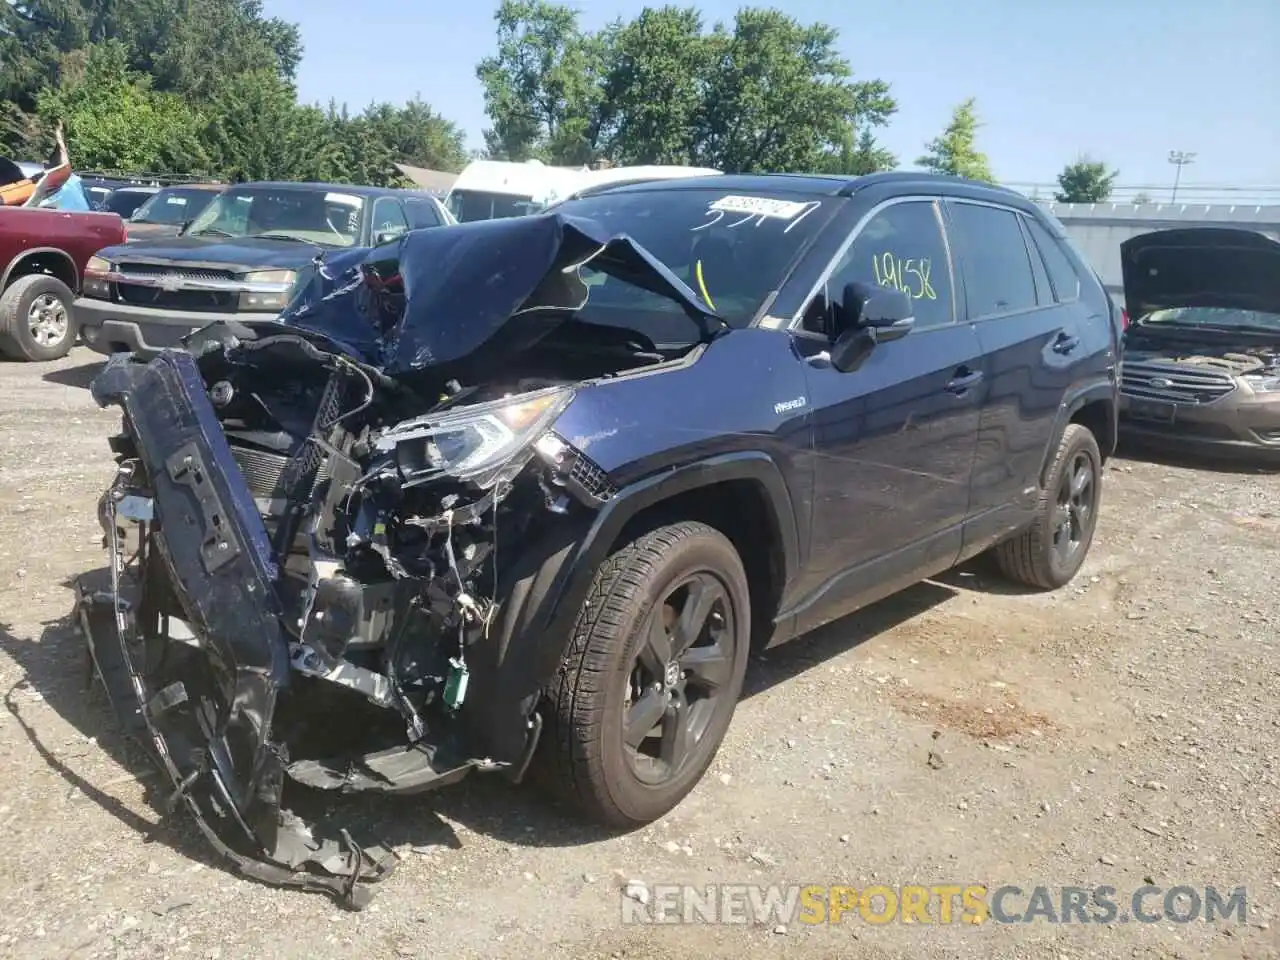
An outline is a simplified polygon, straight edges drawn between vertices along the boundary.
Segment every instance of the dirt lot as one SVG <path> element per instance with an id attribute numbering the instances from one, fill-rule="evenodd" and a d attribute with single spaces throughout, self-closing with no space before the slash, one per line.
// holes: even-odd
<path id="1" fill-rule="evenodd" d="M 1102 524 L 1089 562 L 1074 586 L 1050 596 L 1012 592 L 980 565 L 917 588 L 757 662 L 726 744 L 706 780 L 676 812 L 650 829 L 614 838 L 574 822 L 533 792 L 479 779 L 415 801 L 338 800 L 338 811 L 397 844 L 405 860 L 364 914 L 345 913 L 321 896 L 278 891 L 238 879 L 208 857 L 203 842 L 182 826 L 150 834 L 158 815 L 144 797 L 152 777 L 119 738 L 100 692 L 84 692 L 82 650 L 67 626 L 70 577 L 103 564 L 94 501 L 112 471 L 103 439 L 119 415 L 94 409 L 85 389 L 96 359 L 81 349 L 53 365 L 0 364 L 0 685 L 9 709 L 0 710 L 0 823 L 5 841 L 0 880 L 0 953 L 22 958 L 155 957 L 736 957 L 1280 957 L 1280 553 L 1280 475 L 1118 459 L 1107 473 Z M 628 882 L 983 884 L 1115 886 L 1122 901 L 1141 885 L 1248 888 L 1247 923 L 871 925 L 853 914 L 838 926 L 622 926 L 620 886 Z"/>

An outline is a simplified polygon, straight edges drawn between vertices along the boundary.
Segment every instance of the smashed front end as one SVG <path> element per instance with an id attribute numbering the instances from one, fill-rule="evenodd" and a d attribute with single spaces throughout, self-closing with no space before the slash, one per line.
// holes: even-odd
<path id="1" fill-rule="evenodd" d="M 575 535 L 613 494 L 608 476 L 553 429 L 585 380 L 670 359 L 618 329 L 570 323 L 587 296 L 577 269 L 587 262 L 683 301 L 701 322 L 714 318 L 684 286 L 628 241 L 594 236 L 588 226 L 549 216 L 408 235 L 398 245 L 323 265 L 283 323 L 210 327 L 147 363 L 114 356 L 92 386 L 95 400 L 123 409 L 123 431 L 111 441 L 119 472 L 99 504 L 110 558 L 108 584 L 82 584 L 77 612 L 99 675 L 129 732 L 137 735 L 172 780 L 171 806 L 188 809 L 210 841 L 248 875 L 269 883 L 330 891 L 358 908 L 395 859 L 342 833 L 328 839 L 281 803 L 287 779 L 320 790 L 413 794 L 454 782 L 475 769 L 522 777 L 540 735 L 537 671 L 511 652 L 513 625 L 502 621 L 503 600 L 525 589 L 543 554 L 569 550 Z M 442 283 L 440 269 L 453 257 L 453 273 L 491 279 L 485 287 Z"/>

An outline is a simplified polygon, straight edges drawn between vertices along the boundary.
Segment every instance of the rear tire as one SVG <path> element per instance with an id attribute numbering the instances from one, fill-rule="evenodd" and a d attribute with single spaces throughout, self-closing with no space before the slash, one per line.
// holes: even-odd
<path id="1" fill-rule="evenodd" d="M 1030 527 L 994 548 L 994 556 L 1003 574 L 1013 581 L 1042 590 L 1056 589 L 1071 581 L 1085 560 L 1094 535 L 1101 498 L 1101 455 L 1094 435 L 1083 424 L 1069 423 L 1064 431 L 1044 486 L 1040 491 L 1035 521 Z"/>
<path id="2" fill-rule="evenodd" d="M 682 522 L 656 529 L 621 548 L 600 567 L 579 616 L 561 669 L 547 693 L 549 728 L 543 740 L 550 769 L 545 771 L 558 792 L 596 822 L 625 829 L 656 820 L 674 808 L 696 785 L 712 761 L 728 727 L 742 688 L 749 653 L 750 613 L 748 580 L 735 548 L 718 530 L 699 522 Z"/>
<path id="3" fill-rule="evenodd" d="M 0 352 L 25 361 L 50 361 L 66 356 L 75 342 L 78 332 L 73 317 L 74 294 L 61 280 L 46 274 L 30 274 L 14 280 L 0 295 Z"/>

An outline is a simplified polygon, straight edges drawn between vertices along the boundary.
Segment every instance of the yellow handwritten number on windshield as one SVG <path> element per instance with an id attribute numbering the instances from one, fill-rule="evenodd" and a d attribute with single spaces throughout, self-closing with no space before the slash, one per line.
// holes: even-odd
<path id="1" fill-rule="evenodd" d="M 695 273 L 697 282 L 699 286 L 699 291 L 708 305 L 714 310 L 716 309 L 715 305 L 709 294 L 703 275 L 702 262 L 700 259 L 695 262 Z"/>
<path id="2" fill-rule="evenodd" d="M 931 260 L 927 258 L 902 260 L 896 257 L 889 251 L 873 258 L 873 269 L 877 284 L 896 289 L 915 299 L 937 300 L 937 295 L 930 282 Z"/>

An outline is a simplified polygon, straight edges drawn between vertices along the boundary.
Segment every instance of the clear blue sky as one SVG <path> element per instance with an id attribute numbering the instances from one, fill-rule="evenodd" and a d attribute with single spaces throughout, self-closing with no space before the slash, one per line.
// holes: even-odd
<path id="1" fill-rule="evenodd" d="M 1064 164 L 1085 151 L 1119 169 L 1124 184 L 1170 184 L 1174 169 L 1166 160 L 1171 148 L 1197 152 L 1196 162 L 1184 171 L 1183 184 L 1280 185 L 1280 0 L 1073 0 L 967 0 L 914 0 L 897 4 L 791 0 L 776 4 L 804 22 L 824 20 L 840 29 L 840 46 L 859 78 L 880 78 L 890 82 L 900 108 L 881 138 L 908 165 L 946 123 L 953 104 L 972 94 L 985 125 L 978 135 L 998 178 L 1006 182 L 1051 182 Z M 373 100 L 403 101 L 416 93 L 466 130 L 470 147 L 479 147 L 486 120 L 474 63 L 494 49 L 493 0 L 427 0 L 266 0 L 267 13 L 299 23 L 306 50 L 298 77 L 300 98 L 309 102 L 336 99 L 358 109 Z M 618 16 L 629 18 L 646 5 L 638 0 L 577 0 L 583 24 L 592 29 Z M 708 0 L 699 4 L 707 21 L 730 20 L 739 2 Z"/>

